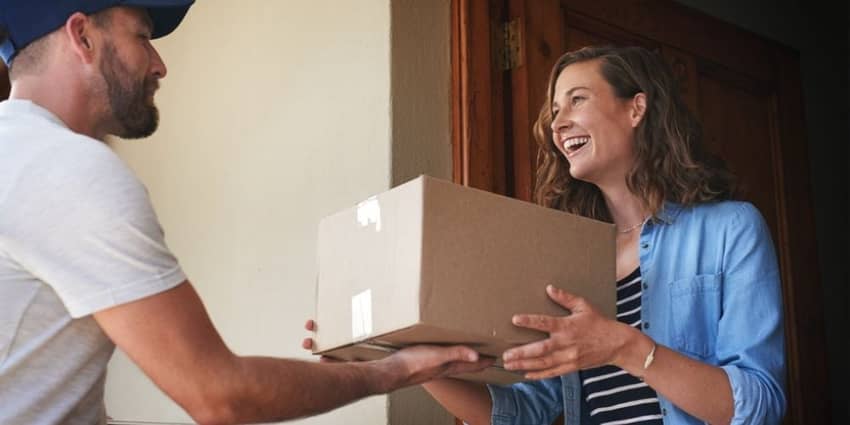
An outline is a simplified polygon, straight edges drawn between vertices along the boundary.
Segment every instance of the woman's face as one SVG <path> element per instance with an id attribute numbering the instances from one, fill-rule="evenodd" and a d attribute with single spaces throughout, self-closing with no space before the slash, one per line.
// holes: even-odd
<path id="1" fill-rule="evenodd" d="M 552 103 L 553 120 L 551 126 L 554 143 L 569 162 L 571 177 L 595 184 L 600 187 L 615 184 L 625 184 L 625 177 L 632 167 L 634 160 L 634 131 L 642 116 L 645 104 L 645 96 L 641 93 L 630 99 L 622 99 L 615 96 L 613 87 L 608 84 L 599 71 L 600 61 L 592 60 L 569 65 L 561 72 L 556 81 Z"/>

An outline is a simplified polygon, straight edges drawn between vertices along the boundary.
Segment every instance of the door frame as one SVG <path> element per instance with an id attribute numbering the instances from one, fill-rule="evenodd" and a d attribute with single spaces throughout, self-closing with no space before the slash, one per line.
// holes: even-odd
<path id="1" fill-rule="evenodd" d="M 716 52 L 709 59 L 720 64 L 730 64 L 753 75 L 774 75 L 778 96 L 774 107 L 778 119 L 776 180 L 779 203 L 778 235 L 774 235 L 781 272 L 785 309 L 788 413 L 784 423 L 797 425 L 830 423 L 830 393 L 825 334 L 807 145 L 803 119 L 800 65 L 797 52 L 673 1 L 620 1 L 612 8 L 607 0 L 572 0 L 565 6 L 559 0 L 452 0 L 452 120 L 453 178 L 457 183 L 531 201 L 532 158 L 537 155 L 531 128 L 544 95 L 537 82 L 529 82 L 529 75 L 544 75 L 564 49 L 562 30 L 555 31 L 545 22 L 552 19 L 562 19 L 565 7 L 573 14 L 618 27 L 654 40 L 660 40 L 674 48 L 666 57 L 675 61 L 675 49 Z M 503 22 L 518 20 L 522 41 L 520 65 L 511 71 L 498 70 Z M 723 43 L 724 49 L 700 49 L 718 42 Z M 653 19 L 634 18 L 652 13 Z M 691 30 L 709 27 L 711 32 Z"/>
<path id="2" fill-rule="evenodd" d="M 5 100 L 8 98 L 10 90 L 10 83 L 9 79 L 8 70 L 4 63 L 0 62 L 0 101 Z"/>

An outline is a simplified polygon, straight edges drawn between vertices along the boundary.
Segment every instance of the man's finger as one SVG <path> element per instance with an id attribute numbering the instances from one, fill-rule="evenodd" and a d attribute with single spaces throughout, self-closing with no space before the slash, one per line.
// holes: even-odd
<path id="1" fill-rule="evenodd" d="M 418 363 L 426 368 L 431 367 L 435 367 L 453 362 L 474 362 L 478 360 L 478 353 L 470 348 L 462 345 L 443 347 L 431 345 L 415 345 L 401 350 L 397 353 L 404 353 L 404 358 L 417 359 Z"/>
<path id="2" fill-rule="evenodd" d="M 479 360 L 478 353 L 470 348 L 465 346 L 453 346 L 451 347 L 447 347 L 444 351 L 444 355 L 443 362 L 452 362 L 456 361 L 465 362 L 475 362 Z"/>
<path id="3" fill-rule="evenodd" d="M 313 347 L 314 342 L 312 338 L 304 338 L 302 341 L 302 348 L 309 350 L 311 350 Z"/>
<path id="4" fill-rule="evenodd" d="M 444 372 L 439 375 L 439 377 L 447 377 L 459 374 L 477 372 L 485 369 L 491 366 L 495 363 L 495 359 L 491 357 L 480 357 L 478 361 L 472 362 L 456 362 L 450 363 Z"/>
<path id="5" fill-rule="evenodd" d="M 338 363 L 342 361 L 328 356 L 322 355 L 320 358 L 320 362 L 325 363 Z"/>

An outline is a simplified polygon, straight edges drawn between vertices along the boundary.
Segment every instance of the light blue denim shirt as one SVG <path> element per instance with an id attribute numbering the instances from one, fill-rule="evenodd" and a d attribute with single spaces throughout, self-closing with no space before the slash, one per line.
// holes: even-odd
<path id="1" fill-rule="evenodd" d="M 779 424 L 785 412 L 785 363 L 781 289 L 779 271 L 769 231 L 761 215 L 753 205 L 743 202 L 725 201 L 688 207 L 667 203 L 659 216 L 660 220 L 647 222 L 641 233 L 639 243 L 640 271 L 646 284 L 642 296 L 643 331 L 656 342 L 705 363 L 721 367 L 728 375 L 734 401 L 733 424 Z M 577 372 L 561 377 L 506 386 L 488 386 L 493 401 L 492 420 L 493 425 L 549 425 L 563 411 L 567 425 L 580 424 L 587 413 L 581 411 L 581 388 Z M 664 423 L 668 425 L 703 423 L 677 407 L 659 393 Z"/>

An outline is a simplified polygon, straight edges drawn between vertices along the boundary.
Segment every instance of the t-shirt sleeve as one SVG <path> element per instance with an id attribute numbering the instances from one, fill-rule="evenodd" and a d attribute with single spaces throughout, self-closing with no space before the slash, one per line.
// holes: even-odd
<path id="1" fill-rule="evenodd" d="M 186 279 L 176 259 L 166 246 L 163 232 L 150 202 L 146 189 L 122 160 L 104 145 L 87 140 L 47 154 L 27 167 L 7 199 L 14 202 L 10 212 L 12 234 L 9 238 L 12 242 L 14 259 L 35 277 L 53 288 L 73 317 L 82 317 L 104 309 L 139 299 L 172 288 Z"/>

